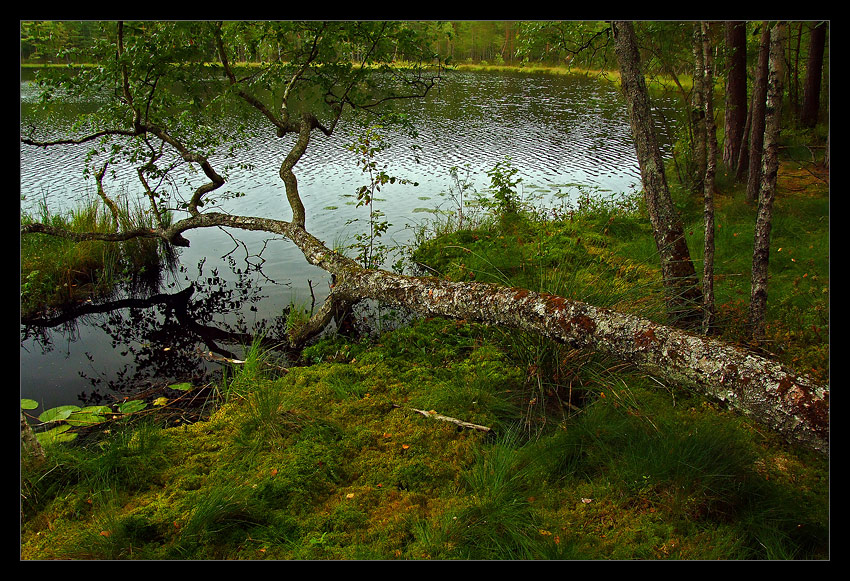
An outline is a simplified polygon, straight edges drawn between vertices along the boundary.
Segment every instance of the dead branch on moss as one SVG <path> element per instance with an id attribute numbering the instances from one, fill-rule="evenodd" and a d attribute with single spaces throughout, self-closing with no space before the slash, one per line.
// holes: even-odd
<path id="1" fill-rule="evenodd" d="M 492 431 L 492 428 L 468 422 L 455 418 L 436 413 L 436 411 L 432 410 L 427 411 L 414 408 L 404 408 L 417 413 L 425 417 L 439 421 L 443 421 L 454 424 L 462 428 L 488 433 Z M 398 408 L 403 407 L 393 403 L 393 407 Z"/>

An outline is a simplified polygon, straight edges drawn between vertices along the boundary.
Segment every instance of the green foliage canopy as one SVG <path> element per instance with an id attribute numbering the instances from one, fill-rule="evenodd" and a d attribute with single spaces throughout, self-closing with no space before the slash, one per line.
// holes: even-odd
<path id="1" fill-rule="evenodd" d="M 221 185 L 231 167 L 224 168 L 220 177 L 202 165 L 213 155 L 232 151 L 245 141 L 246 133 L 271 130 L 279 137 L 301 131 L 305 114 L 310 117 L 310 126 L 330 134 L 345 111 L 367 117 L 371 124 L 409 123 L 386 105 L 394 100 L 424 96 L 438 81 L 442 62 L 432 49 L 435 27 L 413 22 L 293 22 L 146 21 L 101 23 L 105 31 L 84 48 L 70 47 L 65 52 L 68 62 L 89 64 L 39 69 L 37 77 L 39 119 L 46 119 L 58 102 L 96 103 L 95 107 L 81 109 L 71 135 L 56 136 L 50 124 L 22 129 L 22 140 L 38 145 L 91 144 L 89 161 L 101 165 L 122 159 L 158 178 L 180 164 L 199 164 L 214 183 Z M 243 121 L 222 126 L 224 112 L 244 112 Z M 177 161 L 167 156 L 165 152 L 176 153 Z"/>

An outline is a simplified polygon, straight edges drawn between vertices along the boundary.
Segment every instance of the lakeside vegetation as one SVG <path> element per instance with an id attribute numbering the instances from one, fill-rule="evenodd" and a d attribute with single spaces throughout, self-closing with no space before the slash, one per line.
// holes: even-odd
<path id="1" fill-rule="evenodd" d="M 823 559 L 829 557 L 829 459 L 789 447 L 745 418 L 678 386 L 664 385 L 617 362 L 518 333 L 458 321 L 422 320 L 378 337 L 355 339 L 332 335 L 303 351 L 303 364 L 284 373 L 265 363 L 271 355 L 254 348 L 246 364 L 228 368 L 210 419 L 190 425 L 162 426 L 156 413 L 130 415 L 71 443 L 48 445 L 46 461 L 22 466 L 22 557 L 26 559 L 727 559 Z M 445 278 L 487 280 L 552 292 L 653 317 L 664 317 L 653 244 L 640 204 L 611 204 L 589 194 L 578 204 L 553 212 L 481 213 L 461 227 L 448 222 L 433 225 L 411 256 Z M 770 337 L 780 360 L 824 378 L 828 375 L 828 177 L 817 165 L 785 158 L 781 171 L 772 262 Z M 718 197 L 718 306 L 724 338 L 734 341 L 745 309 L 754 208 L 745 203 L 741 192 L 731 187 Z M 681 191 L 676 198 L 694 248 L 700 248 L 700 203 Z M 460 428 L 437 415 L 491 428 L 490 432 Z"/>
<path id="2" fill-rule="evenodd" d="M 22 320 L 53 309 L 61 309 L 81 302 L 108 297 L 121 285 L 144 288 L 158 282 L 161 270 L 174 260 L 174 254 L 158 240 L 139 238 L 119 243 L 95 240 L 81 242 L 48 234 L 35 234 L 21 238 L 20 307 Z M 42 204 L 38 215 L 21 212 L 21 224 L 37 222 L 73 232 L 88 232 L 113 233 L 116 218 L 131 228 L 151 228 L 151 218 L 142 211 L 131 211 L 125 200 L 117 218 L 101 203 L 96 200 L 65 213 L 54 213 Z"/>
<path id="3" fill-rule="evenodd" d="M 243 363 L 224 364 L 218 385 L 175 385 L 179 392 L 204 403 L 203 421 L 186 421 L 177 397 L 126 401 L 123 406 L 32 420 L 46 455 L 21 454 L 21 558 L 28 559 L 830 559 L 830 458 L 783 443 L 778 435 L 716 402 L 591 351 L 576 350 L 533 335 L 461 321 L 428 318 L 370 337 L 331 334 L 301 351 L 299 361 L 281 369 L 276 353 L 250 345 Z M 656 246 L 642 199 L 609 199 L 584 189 L 576 202 L 545 210 L 532 206 L 534 184 L 519 184 L 522 169 L 504 165 L 492 170 L 492 197 L 476 197 L 454 173 L 464 203 L 424 226 L 407 257 L 425 273 L 452 280 L 477 280 L 548 292 L 664 322 L 666 310 Z M 771 237 L 770 278 L 766 333 L 761 346 L 750 345 L 747 318 L 757 207 L 745 201 L 745 186 L 720 173 L 714 198 L 716 331 L 725 341 L 772 354 L 777 360 L 827 383 L 829 376 L 829 174 L 820 157 L 826 126 L 785 130 Z M 22 238 L 21 308 L 32 308 L 106 295 L 140 268 L 155 274 L 162 246 L 146 246 L 138 253 L 96 242 L 77 244 L 33 234 Z M 703 197 L 689 184 L 670 184 L 698 272 L 703 259 Z M 103 232 L 110 217 L 95 205 L 68 216 L 21 216 L 75 230 Z M 484 48 L 455 67 L 503 72 L 505 64 Z M 679 136 L 678 161 L 688 164 L 686 137 Z M 512 24 L 492 26 L 507 41 Z M 671 163 L 667 176 L 690 179 Z M 56 426 L 65 431 L 54 441 L 44 437 Z M 55 47 L 33 46 L 33 59 Z M 472 22 L 467 39 L 487 28 Z M 97 426 L 81 418 L 97 412 Z M 543 70 L 527 63 L 514 70 Z"/>
<path id="4" fill-rule="evenodd" d="M 165 248 L 160 244 L 145 240 L 122 243 L 124 250 L 110 248 L 110 243 L 93 241 L 81 244 L 47 235 L 36 235 L 22 238 L 21 255 L 21 317 L 33 316 L 46 309 L 62 308 L 79 302 L 108 296 L 132 273 L 148 273 L 154 275 L 163 266 L 157 248 Z M 56 214 L 42 205 L 37 215 L 21 212 L 21 224 L 40 222 L 75 232 L 109 232 L 112 225 L 112 218 L 98 198 L 65 214 Z M 618 83 L 617 70 L 581 69 L 563 64 L 491 64 L 479 62 L 466 62 L 453 65 L 451 69 L 468 71 L 594 76 Z M 153 225 L 150 216 L 140 211 L 131 211 L 126 205 L 122 210 L 122 220 L 132 228 L 149 228 Z M 69 68 L 69 63 L 21 62 L 21 68 L 33 71 L 43 69 L 64 70 Z M 662 91 L 669 88 L 671 79 L 657 78 L 649 82 L 652 89 Z M 99 66 L 94 63 L 74 63 L 73 67 L 85 68 Z M 238 66 L 249 68 L 259 63 L 244 62 Z M 686 86 L 690 83 L 688 77 L 678 81 Z M 173 216 L 163 215 L 170 220 Z"/>

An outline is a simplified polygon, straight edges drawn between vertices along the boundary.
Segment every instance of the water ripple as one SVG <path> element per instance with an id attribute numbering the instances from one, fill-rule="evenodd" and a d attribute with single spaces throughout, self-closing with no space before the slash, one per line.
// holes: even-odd
<path id="1" fill-rule="evenodd" d="M 418 154 L 413 155 L 409 138 L 391 133 L 392 147 L 379 161 L 390 175 L 419 182 L 419 187 L 392 187 L 383 197 L 382 210 L 394 219 L 394 228 L 402 228 L 413 213 L 428 204 L 421 197 L 435 200 L 451 186 L 449 169 L 469 167 L 475 187 L 482 192 L 489 186 L 488 170 L 509 158 L 526 187 L 555 194 L 563 184 L 577 184 L 612 192 L 628 192 L 639 186 L 640 178 L 624 105 L 616 89 L 595 79 L 561 76 L 458 73 L 449 75 L 445 83 L 426 100 L 406 104 L 410 116 L 419 122 Z M 354 210 L 348 201 L 366 179 L 340 136 L 329 140 L 319 134 L 296 169 L 301 190 L 317 235 L 332 239 L 344 235 Z M 232 159 L 214 157 L 213 162 L 252 164 L 252 170 L 231 172 L 224 191 L 247 194 L 221 204 L 226 211 L 290 217 L 278 171 L 289 141 L 273 138 L 269 130 L 258 125 L 254 135 Z M 46 150 L 22 145 L 21 150 L 21 209 L 34 212 L 42 202 L 55 210 L 67 209 L 95 195 L 94 180 L 81 178 L 85 147 Z M 134 168 L 114 166 L 113 192 L 138 192 Z M 172 192 L 181 186 L 184 198 L 201 183 L 201 175 L 186 173 L 175 177 Z M 22 88 L 22 124 L 26 122 L 25 101 L 32 96 Z"/>

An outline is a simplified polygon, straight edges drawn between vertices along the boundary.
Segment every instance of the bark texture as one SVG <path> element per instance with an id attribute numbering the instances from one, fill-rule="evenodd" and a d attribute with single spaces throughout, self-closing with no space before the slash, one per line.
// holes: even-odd
<path id="1" fill-rule="evenodd" d="M 705 74 L 705 55 L 703 47 L 703 35 L 700 21 L 692 24 L 692 42 L 694 61 L 693 86 L 691 104 L 691 123 L 693 134 L 693 174 L 692 179 L 694 192 L 701 192 L 704 187 L 704 182 L 708 160 L 705 101 L 709 97 Z"/>
<path id="2" fill-rule="evenodd" d="M 770 29 L 767 22 L 763 22 L 759 48 L 758 65 L 753 89 L 749 147 L 749 155 L 747 189 L 746 197 L 748 201 L 755 202 L 758 198 L 758 192 L 760 185 L 761 177 L 763 144 L 765 123 L 765 115 L 770 45 Z"/>
<path id="3" fill-rule="evenodd" d="M 660 259 L 662 274 L 668 297 L 668 319 L 670 323 L 692 328 L 701 325 L 701 294 L 694 266 L 691 260 L 681 221 L 671 199 L 662 158 L 654 128 L 648 94 L 640 64 L 640 58 L 633 28 L 630 22 L 614 22 L 612 25 L 619 68 L 640 170 L 644 195 Z"/>
<path id="4" fill-rule="evenodd" d="M 713 74 L 714 62 L 712 50 L 710 23 L 701 22 L 701 43 L 703 55 L 704 70 L 703 79 L 705 91 L 704 101 L 705 111 L 706 159 L 705 176 L 703 182 L 704 212 L 704 244 L 703 267 L 703 332 L 710 332 L 714 324 L 715 311 L 714 296 L 714 258 L 715 250 L 714 195 L 717 158 L 717 149 L 716 126 L 714 118 L 714 78 Z"/>
<path id="5" fill-rule="evenodd" d="M 37 463 L 44 461 L 46 457 L 44 450 L 36 437 L 22 410 L 21 412 L 21 455 Z"/>
<path id="6" fill-rule="evenodd" d="M 599 351 L 629 362 L 664 380 L 689 386 L 753 418 L 791 441 L 824 453 L 828 453 L 828 390 L 776 363 L 722 342 L 629 315 L 556 296 L 480 283 L 448 282 L 437 279 L 404 277 L 381 271 L 355 270 L 345 277 L 345 294 L 362 295 L 393 305 L 410 309 L 423 316 L 440 316 L 477 321 L 492 325 L 525 330 L 577 348 Z"/>
<path id="7" fill-rule="evenodd" d="M 809 53 L 807 61 L 806 80 L 803 105 L 801 115 L 801 124 L 806 127 L 813 127 L 817 124 L 820 101 L 821 83 L 827 23 L 822 22 L 816 24 L 811 30 Z"/>
<path id="8" fill-rule="evenodd" d="M 725 32 L 728 64 L 726 78 L 725 113 L 725 135 L 723 153 L 723 160 L 728 169 L 736 170 L 738 162 L 747 119 L 746 37 L 746 22 L 738 21 L 725 22 Z"/>
<path id="9" fill-rule="evenodd" d="M 776 185 L 779 166 L 778 154 L 782 98 L 783 94 L 784 62 L 783 47 L 787 33 L 785 24 L 781 22 L 775 25 L 770 35 L 770 49 L 769 70 L 765 114 L 764 148 L 754 240 L 749 317 L 752 337 L 757 343 L 764 339 L 764 323 L 767 300 L 768 274 L 773 205 L 776 192 Z"/>

